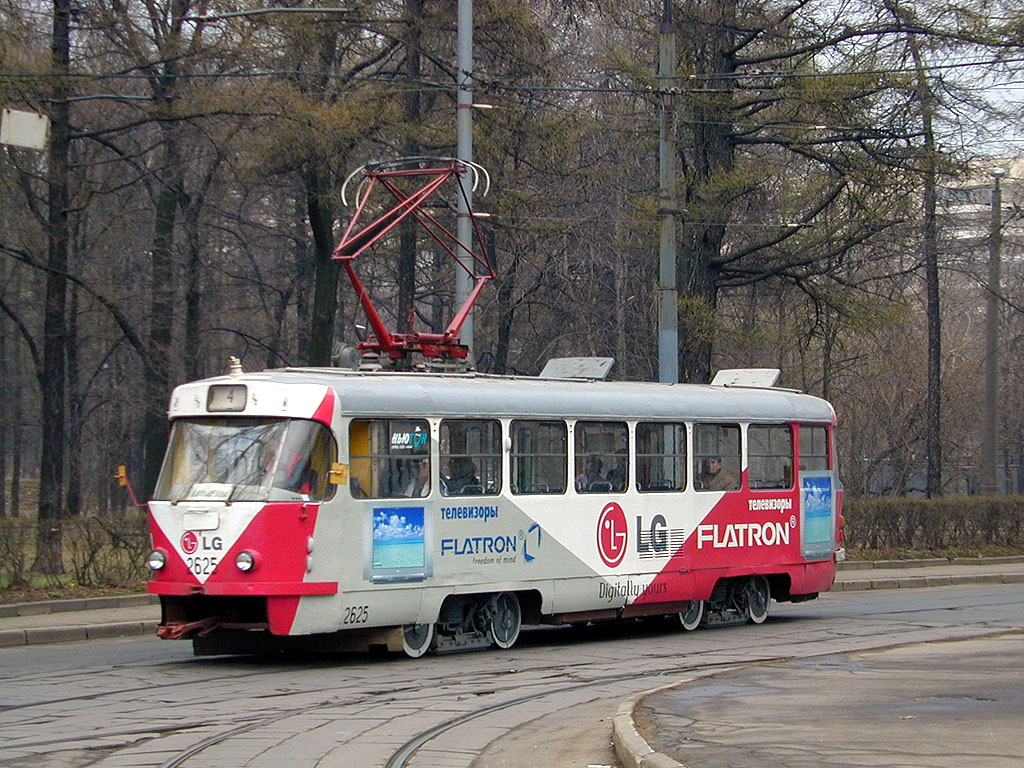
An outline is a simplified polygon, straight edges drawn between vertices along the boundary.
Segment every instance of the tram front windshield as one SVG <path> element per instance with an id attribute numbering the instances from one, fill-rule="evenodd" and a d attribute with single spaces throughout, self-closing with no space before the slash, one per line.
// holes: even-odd
<path id="1" fill-rule="evenodd" d="M 172 427 L 168 449 L 154 495 L 154 500 L 185 501 L 276 501 L 323 500 L 332 486 L 327 485 L 328 470 L 333 459 L 333 441 L 328 430 L 322 425 L 308 420 L 233 417 L 185 419 L 176 420 Z"/>

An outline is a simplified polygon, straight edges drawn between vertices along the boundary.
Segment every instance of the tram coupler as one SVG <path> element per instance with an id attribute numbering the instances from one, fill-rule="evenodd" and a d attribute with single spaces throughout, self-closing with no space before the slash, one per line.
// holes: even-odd
<path id="1" fill-rule="evenodd" d="M 200 636 L 211 632 L 219 626 L 227 617 L 213 617 L 191 622 L 168 622 L 157 627 L 157 636 L 162 639 L 179 639 L 196 633 Z"/>

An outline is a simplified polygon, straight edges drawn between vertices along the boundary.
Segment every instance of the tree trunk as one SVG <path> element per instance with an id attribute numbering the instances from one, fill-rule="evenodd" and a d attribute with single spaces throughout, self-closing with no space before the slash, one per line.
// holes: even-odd
<path id="1" fill-rule="evenodd" d="M 283 346 L 293 361 L 297 359 L 305 361 L 306 357 L 304 350 L 309 349 L 311 328 L 310 305 L 307 288 L 312 278 L 312 266 L 310 258 L 308 238 L 304 220 L 306 212 L 301 193 L 297 189 L 293 199 L 294 213 L 294 238 L 293 259 L 295 274 L 296 329 L 293 348 L 287 344 Z"/>
<path id="2" fill-rule="evenodd" d="M 680 307 L 678 325 L 680 346 L 679 363 L 679 381 L 685 383 L 706 383 L 710 381 L 717 296 L 714 271 L 711 265 L 711 254 L 716 254 L 721 244 L 721 238 L 717 238 L 717 244 L 700 236 L 695 244 L 681 249 L 684 260 L 678 271 L 682 278 L 679 282 Z"/>
<path id="3" fill-rule="evenodd" d="M 441 287 L 446 273 L 452 263 L 443 251 L 439 244 L 435 244 L 431 250 L 432 289 L 430 307 L 430 330 L 434 333 L 442 333 L 446 325 L 444 318 L 446 305 L 445 297 Z"/>
<path id="4" fill-rule="evenodd" d="M 517 285 L 518 274 L 514 264 L 510 264 L 502 274 L 498 272 L 499 267 L 497 253 L 494 243 L 493 230 L 489 240 L 490 253 L 495 272 L 501 275 L 497 286 L 496 306 L 498 311 L 497 326 L 497 335 L 492 373 L 505 374 L 510 373 L 509 358 L 513 325 L 515 314 L 514 298 Z"/>
<path id="5" fill-rule="evenodd" d="M 85 394 L 81 383 L 78 330 L 78 292 L 72 285 L 67 322 L 67 387 L 69 394 L 69 411 L 67 441 L 67 493 L 65 503 L 66 517 L 75 517 L 81 514 L 82 504 L 82 473 L 81 460 Z"/>
<path id="6" fill-rule="evenodd" d="M 331 258 L 333 251 L 333 210 L 328 203 L 329 195 L 325 180 L 317 167 L 309 166 L 304 175 L 306 185 L 307 211 L 314 244 L 313 297 L 309 346 L 305 356 L 307 364 L 313 366 L 326 366 L 330 364 L 334 335 L 339 267 L 339 263 Z"/>
<path id="7" fill-rule="evenodd" d="M 200 342 L 202 283 L 203 276 L 200 244 L 198 205 L 189 204 L 185 211 L 185 218 L 188 247 L 185 299 L 185 314 L 183 338 L 183 366 L 186 379 L 195 380 L 202 377 L 202 366 Z"/>
<path id="8" fill-rule="evenodd" d="M 16 412 L 6 408 L 0 415 L 0 518 L 7 517 L 7 436 L 11 429 L 11 419 L 10 414 Z M 7 358 L 6 336 L 0 323 L 0 371 L 7 371 L 12 370 Z"/>
<path id="9" fill-rule="evenodd" d="M 685 211 L 700 211 L 700 221 L 685 221 L 680 228 L 684 234 L 677 260 L 677 283 L 679 294 L 679 381 L 702 383 L 710 380 L 717 295 L 717 263 L 725 236 L 731 201 L 729 192 L 714 192 L 716 179 L 732 171 L 734 163 L 731 116 L 735 68 L 736 0 L 726 0 L 712 7 L 716 17 L 709 20 L 707 35 L 700 50 L 694 51 L 694 62 L 701 93 L 693 99 L 691 108 L 693 112 L 691 158 L 680 157 L 680 167 L 688 169 L 688 187 L 685 192 Z M 685 152 L 686 142 L 680 142 L 681 149 Z"/>
<path id="10" fill-rule="evenodd" d="M 179 210 L 185 207 L 184 163 L 181 156 L 182 130 L 176 114 L 175 100 L 179 90 L 182 61 L 183 24 L 188 8 L 187 0 L 172 0 L 167 21 L 169 29 L 161 47 L 164 60 L 161 74 L 153 82 L 153 98 L 159 108 L 162 153 L 153 200 L 154 218 L 151 257 L 151 286 L 150 328 L 145 361 L 146 409 L 144 421 L 143 474 L 141 491 L 148 499 L 155 488 L 167 443 L 166 410 L 174 380 L 171 353 L 174 341 L 174 322 L 178 291 L 175 244 Z"/>
<path id="11" fill-rule="evenodd" d="M 145 498 L 149 498 L 155 487 L 167 442 L 166 409 L 172 386 L 171 355 L 176 289 L 174 262 L 174 237 L 181 189 L 179 176 L 181 169 L 174 128 L 169 126 L 165 132 L 163 166 L 168 173 L 161 181 L 155 200 L 155 223 L 151 256 L 152 272 L 150 331 L 147 347 L 146 383 L 147 407 L 144 419 L 144 463 L 142 489 Z"/>
<path id="12" fill-rule="evenodd" d="M 397 281 L 397 328 L 400 333 L 410 333 L 413 329 L 416 280 L 417 241 L 416 222 L 411 217 L 403 221 L 400 230 L 400 246 Z M 406 19 L 405 50 L 405 73 L 410 83 L 419 83 L 421 68 L 421 37 L 423 0 L 404 0 L 404 10 Z M 406 156 L 415 156 L 420 154 L 420 146 L 415 133 L 420 129 L 421 111 L 421 90 L 411 86 L 405 93 L 403 106 L 406 126 L 404 149 Z"/>
<path id="13" fill-rule="evenodd" d="M 932 118 L 935 102 L 915 47 L 915 61 L 918 69 L 925 148 L 925 163 L 923 197 L 923 236 L 922 241 L 926 288 L 927 344 L 927 417 L 926 442 L 927 464 L 926 496 L 942 496 L 941 389 L 941 318 L 937 231 L 937 186 L 936 155 Z"/>
<path id="14" fill-rule="evenodd" d="M 332 259 L 334 240 L 333 232 L 334 212 L 331 203 L 333 192 L 330 185 L 331 173 L 327 164 L 315 156 L 307 161 L 303 174 L 307 215 L 314 245 L 313 275 L 313 300 L 310 312 L 310 332 L 306 360 L 312 366 L 330 366 L 338 307 L 338 282 L 340 263 Z M 311 88 L 316 90 L 321 98 L 326 100 L 330 84 L 330 73 L 336 64 L 337 54 L 337 27 L 325 25 L 320 33 L 318 43 L 318 75 L 312 82 Z"/>
<path id="15" fill-rule="evenodd" d="M 12 431 L 12 438 L 13 444 L 11 462 L 10 497 L 10 517 L 16 518 L 21 516 L 21 499 L 22 453 L 21 435 L 22 431 L 20 423 L 15 422 Z M 20 398 L 16 397 L 14 403 L 16 407 Z"/>
<path id="16" fill-rule="evenodd" d="M 21 488 L 22 460 L 22 428 L 21 415 L 24 411 L 24 398 L 22 392 L 22 385 L 20 378 L 15 380 L 15 384 L 10 394 L 9 412 L 11 416 L 8 422 L 9 427 L 11 458 L 11 464 L 9 484 L 9 497 L 8 513 L 11 518 L 19 517 L 22 509 L 20 496 Z M 20 370 L 22 366 L 19 351 L 15 348 L 9 352 L 12 365 L 8 370 Z"/>
<path id="17" fill-rule="evenodd" d="M 45 304 L 43 368 L 39 373 L 43 401 L 41 425 L 42 429 L 42 452 L 38 509 L 37 551 L 33 570 L 48 574 L 63 574 L 61 525 L 64 479 L 66 330 L 65 326 L 66 278 L 69 250 L 69 152 L 70 144 L 69 109 L 65 82 L 59 78 L 54 89 L 49 156 L 48 221 L 48 267 Z M 70 59 L 71 0 L 54 0 L 54 10 L 51 57 L 54 72 L 59 75 L 67 73 Z"/>

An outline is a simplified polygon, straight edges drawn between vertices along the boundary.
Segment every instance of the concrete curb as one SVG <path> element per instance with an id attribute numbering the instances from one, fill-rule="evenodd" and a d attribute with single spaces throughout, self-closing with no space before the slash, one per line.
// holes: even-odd
<path id="1" fill-rule="evenodd" d="M 689 681 L 684 679 L 664 686 L 641 693 L 622 703 L 613 718 L 612 729 L 612 739 L 616 755 L 621 762 L 624 768 L 685 768 L 687 767 L 667 755 L 653 749 L 636 728 L 634 720 L 634 709 L 643 698 L 677 686 Z"/>
<path id="2" fill-rule="evenodd" d="M 838 571 L 854 571 L 878 569 L 908 569 L 924 567 L 948 566 L 994 565 L 1020 563 L 1024 563 L 1024 556 L 997 556 L 993 557 L 961 558 L 942 558 L 870 561 L 845 560 L 837 565 Z"/>
<path id="3" fill-rule="evenodd" d="M 0 648 L 96 639 L 104 639 L 142 635 L 155 633 L 159 620 L 116 622 L 109 623 L 6 630 L 0 630 Z"/>
<path id="4" fill-rule="evenodd" d="M 159 603 L 159 596 L 150 594 L 142 594 L 104 596 L 98 597 L 8 604 L 0 605 L 0 619 L 68 612 L 115 608 L 135 607 Z"/>
<path id="5" fill-rule="evenodd" d="M 879 589 L 917 588 L 955 585 L 978 584 L 1024 583 L 1024 574 L 957 574 L 953 575 L 912 576 L 893 578 L 871 579 L 869 578 L 834 582 L 831 591 L 857 591 Z"/>

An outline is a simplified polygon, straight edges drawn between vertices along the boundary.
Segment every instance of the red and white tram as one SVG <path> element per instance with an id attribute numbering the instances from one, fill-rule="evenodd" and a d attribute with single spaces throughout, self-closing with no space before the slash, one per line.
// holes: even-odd
<path id="1" fill-rule="evenodd" d="M 842 537 L 841 494 L 833 445 L 834 411 L 826 400 L 773 387 L 671 384 L 294 368 L 219 377 L 179 386 L 172 395 L 170 444 L 150 509 L 152 542 L 150 591 L 162 597 L 161 637 L 193 639 L 196 654 L 261 651 L 306 647 L 322 650 L 386 646 L 415 657 L 432 650 L 514 645 L 522 624 L 583 622 L 650 615 L 675 615 L 683 628 L 740 620 L 764 622 L 770 601 L 807 601 L 833 585 Z"/>

